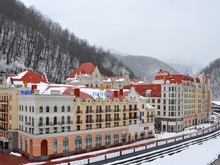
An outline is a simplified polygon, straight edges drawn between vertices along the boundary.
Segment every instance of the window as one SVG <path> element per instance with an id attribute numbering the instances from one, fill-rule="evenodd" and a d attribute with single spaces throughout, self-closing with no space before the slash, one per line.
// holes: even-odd
<path id="1" fill-rule="evenodd" d="M 49 125 L 49 117 L 46 117 L 46 125 Z"/>
<path id="2" fill-rule="evenodd" d="M 82 140 L 81 136 L 77 136 L 75 140 L 75 150 L 81 150 L 82 148 Z"/>
<path id="3" fill-rule="evenodd" d="M 65 119 L 63 115 L 62 118 L 61 124 L 64 124 L 65 123 Z"/>
<path id="4" fill-rule="evenodd" d="M 54 133 L 57 133 L 57 127 L 54 127 Z"/>
<path id="5" fill-rule="evenodd" d="M 23 143 L 22 140 L 22 136 L 20 136 L 20 149 L 22 152 L 22 147 Z"/>
<path id="6" fill-rule="evenodd" d="M 65 108 L 66 107 L 62 106 L 61 111 L 64 112 L 65 112 Z"/>
<path id="7" fill-rule="evenodd" d="M 57 112 L 57 106 L 54 106 L 54 112 Z"/>
<path id="8" fill-rule="evenodd" d="M 65 127 L 62 127 L 61 130 L 63 133 L 65 131 Z"/>
<path id="9" fill-rule="evenodd" d="M 39 111 L 41 113 L 43 113 L 43 108 L 44 107 L 40 106 Z"/>
<path id="10" fill-rule="evenodd" d="M 32 112 L 34 112 L 34 106 L 32 106 Z"/>
<path id="11" fill-rule="evenodd" d="M 110 133 L 106 133 L 105 138 L 105 145 L 110 145 L 111 143 L 111 134 Z"/>
<path id="12" fill-rule="evenodd" d="M 67 112 L 70 112 L 70 106 L 67 107 Z"/>
<path id="13" fill-rule="evenodd" d="M 101 134 L 97 134 L 96 137 L 96 147 L 98 147 L 102 145 L 102 138 Z"/>
<path id="14" fill-rule="evenodd" d="M 49 132 L 49 128 L 46 128 L 46 134 L 50 133 Z"/>
<path id="15" fill-rule="evenodd" d="M 70 116 L 68 116 L 67 119 L 67 124 L 70 124 Z"/>
<path id="16" fill-rule="evenodd" d="M 68 126 L 67 129 L 68 132 L 70 132 L 70 126 Z"/>
<path id="17" fill-rule="evenodd" d="M 39 119 L 39 126 L 42 126 L 43 124 L 43 118 L 41 116 Z"/>
<path id="18" fill-rule="evenodd" d="M 39 129 L 39 134 L 43 134 L 43 129 Z"/>
<path id="19" fill-rule="evenodd" d="M 122 143 L 125 143 L 127 140 L 127 133 L 128 132 L 124 131 L 122 133 Z"/>
<path id="20" fill-rule="evenodd" d="M 69 140 L 66 136 L 63 140 L 63 152 L 68 151 L 69 151 Z"/>
<path id="21" fill-rule="evenodd" d="M 91 135 L 87 135 L 86 138 L 86 148 L 92 148 L 92 136 Z"/>
<path id="22" fill-rule="evenodd" d="M 51 111 L 49 110 L 49 106 L 46 107 L 46 112 L 47 112 Z"/>
<path id="23" fill-rule="evenodd" d="M 57 153 L 58 151 L 58 141 L 55 137 L 53 144 L 53 149 L 54 153 Z"/>
<path id="24" fill-rule="evenodd" d="M 29 112 L 31 112 L 31 106 L 29 106 Z"/>
<path id="25" fill-rule="evenodd" d="M 119 142 L 119 134 L 120 133 L 116 132 L 114 134 L 114 144 L 120 143 Z"/>
<path id="26" fill-rule="evenodd" d="M 27 152 L 27 147 L 28 143 L 27 145 L 27 139 L 25 137 L 25 152 Z"/>
<path id="27" fill-rule="evenodd" d="M 57 125 L 57 117 L 55 115 L 54 119 L 54 123 L 52 124 Z"/>

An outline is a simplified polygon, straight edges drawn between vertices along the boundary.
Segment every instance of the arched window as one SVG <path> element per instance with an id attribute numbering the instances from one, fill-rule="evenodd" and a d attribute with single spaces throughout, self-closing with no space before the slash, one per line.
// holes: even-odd
<path id="1" fill-rule="evenodd" d="M 102 145 L 102 135 L 101 134 L 97 134 L 96 137 L 96 147 L 98 147 Z"/>
<path id="2" fill-rule="evenodd" d="M 31 106 L 29 106 L 29 112 L 31 112 Z"/>
<path id="3" fill-rule="evenodd" d="M 116 132 L 114 134 L 114 144 L 118 144 L 119 142 L 119 134 L 120 133 Z"/>
<path id="4" fill-rule="evenodd" d="M 54 112 L 57 112 L 57 106 L 54 106 Z"/>
<path id="5" fill-rule="evenodd" d="M 63 152 L 68 151 L 69 151 L 69 140 L 66 136 L 63 140 Z"/>
<path id="6" fill-rule="evenodd" d="M 25 116 L 25 122 L 27 122 L 27 116 Z"/>
<path id="7" fill-rule="evenodd" d="M 65 108 L 66 107 L 62 106 L 61 111 L 64 112 L 65 112 Z"/>
<path id="8" fill-rule="evenodd" d="M 49 106 L 46 107 L 46 112 L 49 112 L 50 110 Z"/>
<path id="9" fill-rule="evenodd" d="M 23 142 L 22 141 L 22 136 L 20 136 L 20 150 L 22 151 Z"/>
<path id="10" fill-rule="evenodd" d="M 105 145 L 110 145 L 111 143 L 111 134 L 107 132 L 105 136 Z"/>
<path id="11" fill-rule="evenodd" d="M 86 136 L 86 148 L 92 148 L 92 136 L 90 134 Z"/>
<path id="12" fill-rule="evenodd" d="M 46 117 L 46 125 L 49 125 L 49 117 Z"/>
<path id="13" fill-rule="evenodd" d="M 25 151 L 27 154 L 27 147 L 28 143 L 27 145 L 27 139 L 25 137 Z"/>
<path id="14" fill-rule="evenodd" d="M 25 110 L 27 113 L 27 106 L 25 106 Z"/>
<path id="15" fill-rule="evenodd" d="M 70 124 L 70 116 L 68 116 L 67 119 L 67 124 Z"/>
<path id="16" fill-rule="evenodd" d="M 67 112 L 70 112 L 70 106 L 67 107 Z"/>
<path id="17" fill-rule="evenodd" d="M 124 131 L 122 133 L 122 143 L 125 143 L 127 140 L 127 133 L 128 132 Z"/>
<path id="18" fill-rule="evenodd" d="M 54 125 L 57 125 L 57 117 L 55 115 L 54 120 Z"/>
<path id="19" fill-rule="evenodd" d="M 39 119 L 39 126 L 42 126 L 43 124 L 43 118 L 41 116 Z"/>
<path id="20" fill-rule="evenodd" d="M 40 106 L 39 111 L 41 113 L 43 113 L 43 108 L 44 107 Z"/>
<path id="21" fill-rule="evenodd" d="M 53 149 L 54 153 L 58 153 L 58 141 L 55 137 L 53 144 Z"/>
<path id="22" fill-rule="evenodd" d="M 32 106 L 32 112 L 34 112 L 34 106 Z"/>
<path id="23" fill-rule="evenodd" d="M 61 123 L 64 124 L 65 123 L 65 119 L 63 115 L 62 118 L 62 119 Z"/>
<path id="24" fill-rule="evenodd" d="M 82 140 L 81 136 L 77 136 L 75 139 L 75 150 L 81 150 L 82 148 Z"/>

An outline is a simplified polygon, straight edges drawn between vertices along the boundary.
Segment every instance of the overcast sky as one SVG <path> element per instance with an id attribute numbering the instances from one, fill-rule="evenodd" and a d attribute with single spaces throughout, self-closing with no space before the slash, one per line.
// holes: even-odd
<path id="1" fill-rule="evenodd" d="M 88 41 L 92 45 L 100 46 L 105 48 L 112 49 L 128 54 L 135 55 L 142 55 L 155 57 L 163 61 L 179 62 L 181 61 L 187 64 L 197 63 L 206 64 L 220 57 L 220 0 L 20 0 L 28 7 L 32 5 L 37 9 L 54 21 L 60 23 L 63 28 L 67 28 L 77 36 Z"/>

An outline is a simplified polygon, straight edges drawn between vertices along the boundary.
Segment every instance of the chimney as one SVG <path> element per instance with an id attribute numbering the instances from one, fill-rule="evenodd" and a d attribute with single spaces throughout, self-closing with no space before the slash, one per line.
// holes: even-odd
<path id="1" fill-rule="evenodd" d="M 120 89 L 119 93 L 120 91 L 120 95 L 123 95 L 123 89 Z"/>
<path id="2" fill-rule="evenodd" d="M 77 97 L 81 96 L 80 95 L 80 89 L 79 88 L 75 88 L 74 91 L 74 95 Z"/>
<path id="3" fill-rule="evenodd" d="M 118 97 L 118 91 L 114 91 L 114 97 Z"/>
<path id="4" fill-rule="evenodd" d="M 34 92 L 34 90 L 37 89 L 37 85 L 32 85 L 31 88 L 33 94 Z"/>
<path id="5" fill-rule="evenodd" d="M 35 89 L 34 92 L 35 96 L 36 95 L 40 94 L 40 90 Z"/>

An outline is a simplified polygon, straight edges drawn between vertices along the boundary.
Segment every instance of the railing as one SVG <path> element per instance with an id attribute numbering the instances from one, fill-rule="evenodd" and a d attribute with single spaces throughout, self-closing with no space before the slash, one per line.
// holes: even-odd
<path id="1" fill-rule="evenodd" d="M 90 113 L 94 113 L 94 111 L 92 110 L 86 110 L 86 114 Z"/>
<path id="2" fill-rule="evenodd" d="M 92 119 L 88 120 L 86 120 L 86 123 L 94 123 L 94 120 Z"/>
<path id="3" fill-rule="evenodd" d="M 82 120 L 78 120 L 77 119 L 76 124 L 82 124 L 83 123 Z"/>
<path id="4" fill-rule="evenodd" d="M 77 109 L 76 114 L 82 114 L 82 110 L 78 110 Z"/>
<path id="5" fill-rule="evenodd" d="M 96 113 L 103 113 L 105 111 L 101 110 L 96 110 Z"/>
<path id="6" fill-rule="evenodd" d="M 110 118 L 106 118 L 105 120 L 106 122 L 111 121 L 113 120 Z"/>

